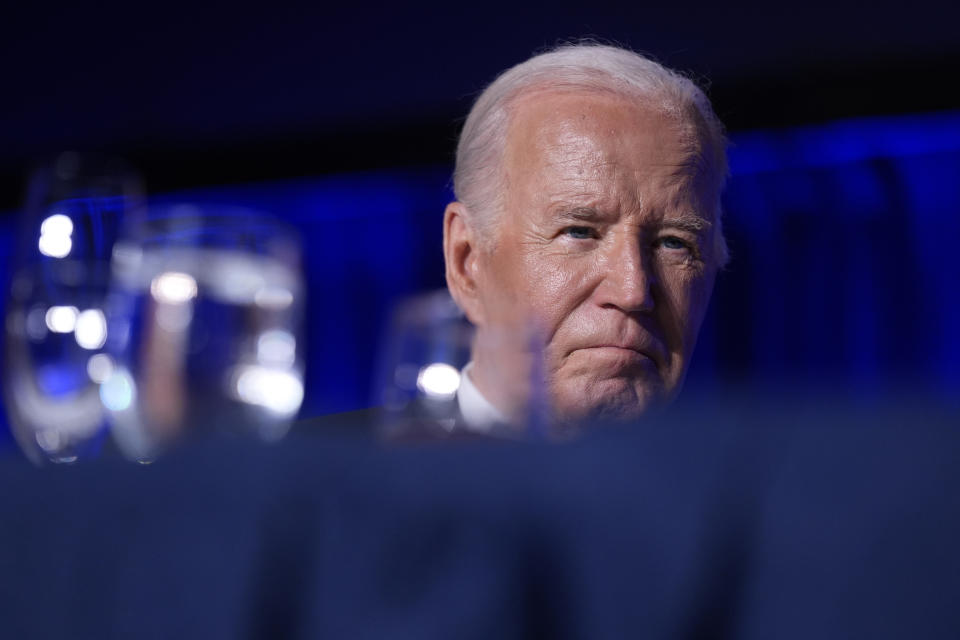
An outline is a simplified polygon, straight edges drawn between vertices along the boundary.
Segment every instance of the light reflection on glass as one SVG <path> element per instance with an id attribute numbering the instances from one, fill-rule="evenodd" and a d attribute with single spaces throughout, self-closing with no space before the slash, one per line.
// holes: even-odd
<path id="1" fill-rule="evenodd" d="M 51 455 L 54 461 L 60 464 L 70 464 L 78 461 L 78 456 L 70 454 L 63 454 L 59 451 L 65 447 L 67 438 L 57 429 L 44 429 L 37 432 L 35 436 L 38 445 L 49 455 Z"/>
<path id="2" fill-rule="evenodd" d="M 293 302 L 294 298 L 293 294 L 289 290 L 278 287 L 264 287 L 257 291 L 254 298 L 255 304 L 261 308 L 273 310 L 282 310 L 288 308 Z"/>
<path id="3" fill-rule="evenodd" d="M 39 238 L 38 245 L 39 251 L 44 255 L 56 258 L 64 258 L 72 251 L 72 240 L 69 236 L 49 235 L 43 235 Z"/>
<path id="4" fill-rule="evenodd" d="M 129 372 L 124 369 L 118 368 L 113 370 L 110 376 L 100 385 L 99 392 L 100 400 L 107 409 L 114 412 L 123 412 L 131 407 L 136 393 L 136 386 Z"/>
<path id="5" fill-rule="evenodd" d="M 38 431 L 36 434 L 36 442 L 46 451 L 55 451 L 61 447 L 61 437 L 59 431 L 52 429 Z"/>
<path id="6" fill-rule="evenodd" d="M 61 214 L 55 214 L 46 218 L 42 223 L 40 229 L 41 233 L 38 243 L 39 251 L 44 255 L 56 258 L 66 257 L 72 249 L 72 243 L 73 223 L 68 216 Z"/>
<path id="7" fill-rule="evenodd" d="M 158 302 L 170 304 L 181 304 L 190 300 L 197 295 L 197 282 L 190 274 L 178 272 L 166 272 L 155 277 L 152 281 L 150 286 L 151 294 Z"/>
<path id="8" fill-rule="evenodd" d="M 106 354 L 100 353 L 91 356 L 87 363 L 86 370 L 91 380 L 96 383 L 100 384 L 107 380 L 111 375 L 114 367 L 112 359 Z"/>
<path id="9" fill-rule="evenodd" d="M 426 396 L 436 399 L 449 399 L 455 395 L 460 385 L 460 373 L 455 367 L 445 363 L 433 363 L 421 368 L 417 378 L 417 386 Z"/>
<path id="10" fill-rule="evenodd" d="M 255 300 L 256 293 L 264 288 L 265 284 L 264 274 L 261 267 L 257 262 L 242 254 L 235 255 L 231 252 L 222 252 L 218 259 L 206 265 L 209 270 L 209 282 L 217 298 L 225 302 L 233 304 L 248 304 Z"/>
<path id="11" fill-rule="evenodd" d="M 111 370 L 109 375 L 99 388 L 99 400 L 110 413 L 113 438 L 128 457 L 140 463 L 151 462 L 157 451 L 158 445 L 154 438 L 145 430 L 137 402 L 138 390 L 132 374 L 128 370 L 111 359 L 109 365 Z"/>
<path id="12" fill-rule="evenodd" d="M 234 388 L 237 398 L 249 404 L 261 406 L 277 414 L 284 416 L 292 416 L 298 411 L 303 399 L 303 385 L 298 375 L 290 370 L 251 365 L 238 367 L 236 371 Z"/>
<path id="13" fill-rule="evenodd" d="M 73 331 L 76 325 L 78 314 L 78 309 L 73 306 L 52 306 L 45 312 L 45 322 L 47 327 L 51 332 L 58 333 L 69 333 Z"/>
<path id="14" fill-rule="evenodd" d="M 41 224 L 40 230 L 41 235 L 62 236 L 71 236 L 73 232 L 74 226 L 72 220 L 67 216 L 63 214 L 54 214 L 45 219 Z"/>
<path id="15" fill-rule="evenodd" d="M 96 350 L 102 348 L 106 342 L 107 332 L 106 318 L 103 312 L 99 309 L 88 309 L 79 313 L 76 319 L 75 328 L 75 338 L 78 345 L 85 349 L 92 350 Z"/>
<path id="16" fill-rule="evenodd" d="M 261 334 L 257 342 L 257 358 L 260 363 L 266 365 L 273 365 L 281 367 L 289 367 L 294 364 L 296 355 L 296 339 L 289 331 L 278 329 L 267 331 Z"/>

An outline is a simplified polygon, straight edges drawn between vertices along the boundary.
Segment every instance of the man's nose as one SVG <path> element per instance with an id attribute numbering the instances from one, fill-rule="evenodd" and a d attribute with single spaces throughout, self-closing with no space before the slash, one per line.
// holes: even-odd
<path id="1" fill-rule="evenodd" d="M 616 239 L 605 256 L 603 280 L 597 290 L 600 305 L 617 307 L 625 312 L 647 312 L 653 310 L 654 302 L 652 291 L 653 276 L 649 263 L 649 259 L 639 238 L 625 236 Z"/>

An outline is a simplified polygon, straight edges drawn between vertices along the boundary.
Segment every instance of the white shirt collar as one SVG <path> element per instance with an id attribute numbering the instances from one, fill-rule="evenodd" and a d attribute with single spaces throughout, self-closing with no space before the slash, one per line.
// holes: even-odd
<path id="1" fill-rule="evenodd" d="M 462 369 L 460 383 L 457 393 L 457 398 L 459 409 L 465 424 L 469 429 L 482 432 L 487 432 L 497 425 L 504 425 L 510 423 L 505 415 L 484 397 L 472 381 L 469 374 L 473 366 L 472 361 Z"/>

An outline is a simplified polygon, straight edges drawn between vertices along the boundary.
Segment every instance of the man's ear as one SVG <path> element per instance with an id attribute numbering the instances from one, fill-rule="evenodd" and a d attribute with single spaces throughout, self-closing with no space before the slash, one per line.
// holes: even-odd
<path id="1" fill-rule="evenodd" d="M 466 207 L 462 202 L 450 202 L 445 210 L 443 228 L 443 247 L 445 260 L 447 286 L 453 298 L 472 323 L 479 325 L 483 323 L 483 307 L 478 282 L 479 239 L 466 217 Z"/>

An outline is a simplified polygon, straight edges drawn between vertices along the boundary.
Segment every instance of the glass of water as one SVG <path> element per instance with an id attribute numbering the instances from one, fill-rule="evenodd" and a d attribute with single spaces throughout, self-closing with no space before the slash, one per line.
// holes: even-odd
<path id="1" fill-rule="evenodd" d="M 299 239 L 293 230 L 273 218 L 241 209 L 203 205 L 182 204 L 151 208 L 145 221 L 128 229 L 113 250 L 111 294 L 107 304 L 109 373 L 100 389 L 101 401 L 108 411 L 116 444 L 129 458 L 147 463 L 175 443 L 206 433 L 250 434 L 269 442 L 284 437 L 303 400 L 303 363 L 300 355 L 303 296 Z"/>
<path id="2" fill-rule="evenodd" d="M 105 421 L 99 393 L 106 338 L 105 306 L 110 274 L 109 261 L 120 227 L 142 213 L 142 191 L 138 176 L 121 160 L 104 156 L 66 152 L 32 175 L 11 267 L 11 280 L 6 300 L 3 387 L 9 424 L 24 453 L 34 462 L 69 463 L 98 454 L 105 432 Z"/>
<path id="3" fill-rule="evenodd" d="M 552 427 L 542 374 L 542 352 L 538 333 L 531 327 L 510 328 L 486 327 L 481 333 L 471 324 L 445 289 L 408 297 L 396 306 L 381 347 L 379 368 L 375 388 L 380 394 L 375 403 L 381 406 L 379 432 L 382 439 L 391 442 L 478 439 L 530 440 L 550 437 Z M 479 346 L 497 357 L 486 366 L 496 382 L 512 394 L 511 411 L 497 405 L 497 398 L 487 398 L 477 382 L 473 358 Z"/>

